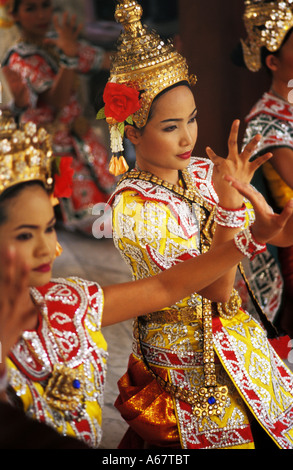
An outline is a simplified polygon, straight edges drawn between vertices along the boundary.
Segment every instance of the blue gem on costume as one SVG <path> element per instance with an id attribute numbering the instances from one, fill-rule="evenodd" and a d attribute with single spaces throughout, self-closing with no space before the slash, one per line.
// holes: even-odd
<path id="1" fill-rule="evenodd" d="M 73 380 L 72 384 L 75 389 L 79 389 L 81 385 L 80 381 L 78 379 L 74 379 L 76 380 Z"/>
<path id="2" fill-rule="evenodd" d="M 211 406 L 212 405 L 216 403 L 216 401 L 215 397 L 212 396 L 208 398 L 208 402 Z"/>

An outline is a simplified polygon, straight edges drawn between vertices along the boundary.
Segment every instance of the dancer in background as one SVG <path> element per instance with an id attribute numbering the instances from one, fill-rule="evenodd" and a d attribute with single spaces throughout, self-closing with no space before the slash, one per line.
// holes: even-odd
<path id="1" fill-rule="evenodd" d="M 30 93 L 30 106 L 18 110 L 20 122 L 32 121 L 39 125 L 45 126 L 53 137 L 54 152 L 63 157 L 66 166 L 66 156 L 73 156 L 74 181 L 71 198 L 60 200 L 60 204 L 63 223 L 67 228 L 80 230 L 91 235 L 93 221 L 92 208 L 96 203 L 106 202 L 115 180 L 108 170 L 108 152 L 87 119 L 83 115 L 83 111 L 78 100 L 78 73 L 89 73 L 93 70 L 109 69 L 109 53 L 98 47 L 93 47 L 83 42 L 79 42 L 78 38 L 81 27 L 74 16 L 70 17 L 65 12 L 61 19 L 53 15 L 52 0 L 12 0 L 11 5 L 11 16 L 19 27 L 21 39 L 7 51 L 2 63 L 3 67 L 8 68 L 18 74 Z M 52 26 L 52 20 L 57 37 L 48 35 Z"/>
<path id="2" fill-rule="evenodd" d="M 186 259 L 201 259 L 220 245 L 236 236 L 242 238 L 254 215 L 251 205 L 222 179 L 219 165 L 227 165 L 227 172 L 248 183 L 257 167 L 269 157 L 263 156 L 253 162 L 248 162 L 261 136 L 256 136 L 238 156 L 237 141 L 239 122 L 233 123 L 228 144 L 229 153 L 226 159 L 218 157 L 211 149 L 207 149 L 209 158 L 191 157 L 197 137 L 196 104 L 191 89 L 194 79 L 190 76 L 185 59 L 167 42 L 141 25 L 142 9 L 137 2 L 124 0 L 117 5 L 115 17 L 124 27 L 110 71 L 110 79 L 104 94 L 105 105 L 98 116 L 105 115 L 110 127 L 114 155 L 111 163 L 113 171 L 123 172 L 122 139 L 123 130 L 136 149 L 136 168 L 122 177 L 112 198 L 113 212 L 113 237 L 118 250 L 131 269 L 134 279 L 148 279 L 160 272 L 167 273 L 172 266 L 178 266 Z M 120 448 L 174 448 L 209 449 L 214 448 L 243 449 L 266 446 L 292 447 L 292 439 L 289 434 L 292 399 L 286 378 L 291 375 L 268 341 L 264 325 L 271 336 L 276 330 L 263 318 L 263 327 L 241 308 L 241 300 L 234 288 L 236 265 L 215 282 L 211 280 L 205 288 L 197 290 L 177 303 L 166 303 L 163 309 L 149 310 L 148 314 L 137 318 L 134 324 L 134 342 L 127 372 L 119 381 L 119 396 L 115 405 L 130 426 Z M 248 247 L 250 242 L 247 238 L 244 244 Z M 178 284 L 185 282 L 178 276 Z M 276 237 L 272 242 L 280 244 Z"/>
<path id="3" fill-rule="evenodd" d="M 249 70 L 255 73 L 262 68 L 266 68 L 271 78 L 271 86 L 263 95 L 250 111 L 246 119 L 247 125 L 244 140 L 244 146 L 257 134 L 261 134 L 262 138 L 258 146 L 253 153 L 252 157 L 271 151 L 273 157 L 257 173 L 255 183 L 259 190 L 265 195 L 275 211 L 280 211 L 293 196 L 293 177 L 292 173 L 293 153 L 293 107 L 290 95 L 292 87 L 290 81 L 293 77 L 292 55 L 293 47 L 293 37 L 292 33 L 293 21 L 293 5 L 291 1 L 264 1 L 246 0 L 245 5 L 244 21 L 248 37 L 241 41 L 241 47 L 234 61 L 240 65 L 246 66 Z M 293 246 L 279 248 L 277 253 L 284 284 L 281 309 L 275 321 L 279 328 L 293 338 Z"/>

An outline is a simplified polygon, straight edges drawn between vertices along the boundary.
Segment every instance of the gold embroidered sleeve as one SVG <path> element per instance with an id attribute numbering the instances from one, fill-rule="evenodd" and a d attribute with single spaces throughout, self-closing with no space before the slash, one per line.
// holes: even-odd
<path id="1" fill-rule="evenodd" d="M 129 191 L 125 191 L 116 197 L 113 209 L 113 231 L 114 243 L 131 269 L 135 279 L 152 275 L 163 269 L 167 269 L 177 262 L 181 261 L 182 257 L 195 256 L 199 253 L 197 245 L 197 224 L 187 203 L 183 202 L 179 205 L 177 214 L 168 204 L 144 199 L 136 193 Z"/>

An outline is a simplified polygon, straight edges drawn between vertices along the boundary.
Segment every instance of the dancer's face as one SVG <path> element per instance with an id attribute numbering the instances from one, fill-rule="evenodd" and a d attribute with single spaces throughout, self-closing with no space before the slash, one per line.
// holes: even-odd
<path id="1" fill-rule="evenodd" d="M 192 92 L 187 86 L 182 85 L 171 89 L 154 101 L 151 112 L 151 116 L 147 124 L 143 130 L 139 131 L 134 129 L 130 130 L 130 134 L 135 134 L 129 138 L 134 143 L 136 150 L 136 158 L 138 166 L 142 170 L 148 171 L 168 181 L 177 183 L 178 177 L 178 171 L 187 167 L 190 162 L 190 157 L 197 139 L 196 105 Z"/>
<path id="2" fill-rule="evenodd" d="M 21 0 L 16 12 L 13 15 L 15 20 L 20 26 L 25 36 L 31 39 L 42 39 L 47 32 L 50 26 L 52 17 L 53 9 L 51 0 Z"/>
<path id="3" fill-rule="evenodd" d="M 45 190 L 39 185 L 25 187 L 14 197 L 2 203 L 6 217 L 0 225 L 0 248 L 3 249 L 8 246 L 14 246 L 17 255 L 24 259 L 30 268 L 29 282 L 30 286 L 35 287 L 47 284 L 51 278 L 53 261 L 55 257 L 57 240 L 55 229 L 55 217 L 53 208 L 49 197 Z"/>

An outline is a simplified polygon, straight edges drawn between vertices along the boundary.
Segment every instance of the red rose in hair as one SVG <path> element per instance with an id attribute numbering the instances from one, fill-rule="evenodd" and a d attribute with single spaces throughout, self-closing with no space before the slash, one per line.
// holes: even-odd
<path id="1" fill-rule="evenodd" d="M 108 82 L 104 90 L 103 98 L 105 103 L 105 114 L 106 118 L 112 118 L 119 122 L 123 122 L 131 115 L 137 111 L 140 107 L 139 96 L 139 92 L 134 88 L 132 88 L 123 84 Z"/>
<path id="2" fill-rule="evenodd" d="M 71 165 L 72 161 L 72 157 L 62 157 L 60 160 L 58 171 L 54 176 L 54 196 L 58 198 L 66 198 L 71 196 L 72 192 L 72 182 L 74 171 Z"/>

